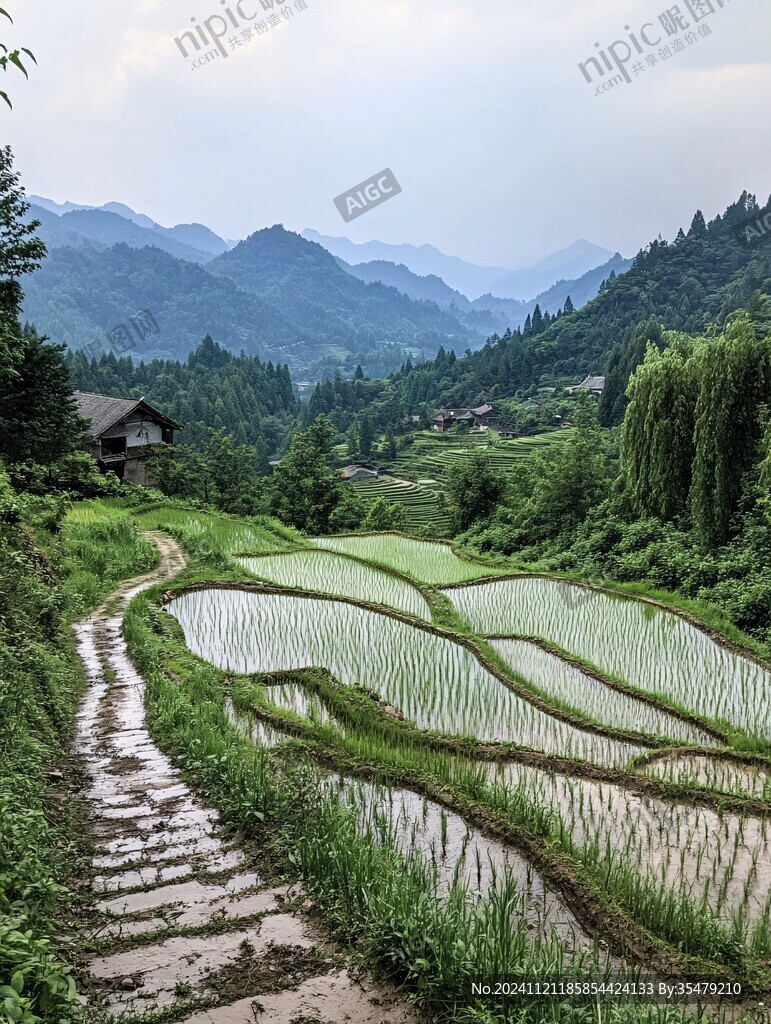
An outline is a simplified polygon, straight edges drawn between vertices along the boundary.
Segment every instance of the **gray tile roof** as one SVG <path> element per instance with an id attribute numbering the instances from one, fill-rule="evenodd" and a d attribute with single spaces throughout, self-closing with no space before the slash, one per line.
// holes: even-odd
<path id="1" fill-rule="evenodd" d="M 142 399 L 122 399 L 101 395 L 76 391 L 74 395 L 75 404 L 80 415 L 91 422 L 89 430 L 92 437 L 96 438 L 101 436 L 111 427 L 133 413 L 139 407 L 154 415 L 160 421 L 169 425 L 178 426 L 167 417 L 155 410 Z"/>
<path id="2" fill-rule="evenodd" d="M 602 376 L 593 377 L 589 376 L 578 386 L 588 390 L 600 390 L 604 389 L 605 381 L 606 377 Z"/>

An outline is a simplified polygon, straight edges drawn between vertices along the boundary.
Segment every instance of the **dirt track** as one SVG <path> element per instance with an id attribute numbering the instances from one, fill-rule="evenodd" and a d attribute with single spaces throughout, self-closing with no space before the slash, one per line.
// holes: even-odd
<path id="1" fill-rule="evenodd" d="M 311 1020 L 320 1024 L 413 1024 L 418 1019 L 409 1008 L 366 981 L 355 980 L 339 953 L 319 935 L 302 914 L 303 892 L 299 887 L 267 888 L 239 845 L 223 834 L 216 811 L 204 806 L 153 742 L 144 719 L 144 681 L 131 664 L 120 629 L 125 608 L 138 592 L 178 575 L 186 563 L 180 547 L 165 534 L 150 533 L 162 556 L 158 570 L 121 585 L 92 615 L 73 626 L 88 685 L 78 717 L 76 752 L 84 760 L 89 780 L 87 792 L 89 829 L 95 848 L 91 885 L 97 918 L 90 934 L 107 942 L 103 955 L 90 961 L 85 997 L 103 1021 L 124 1013 L 163 1010 L 166 1019 L 195 1024 L 296 1024 Z"/>

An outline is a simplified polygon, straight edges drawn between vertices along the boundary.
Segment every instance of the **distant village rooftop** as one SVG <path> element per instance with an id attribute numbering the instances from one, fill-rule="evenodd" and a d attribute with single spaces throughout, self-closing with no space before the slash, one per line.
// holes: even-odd
<path id="1" fill-rule="evenodd" d="M 442 409 L 432 420 L 433 429 L 442 432 L 457 422 L 469 422 L 476 428 L 482 430 L 494 426 L 497 418 L 492 405 L 484 404 L 475 408 Z"/>
<path id="2" fill-rule="evenodd" d="M 596 395 L 599 396 L 603 393 L 606 379 L 604 376 L 588 376 L 579 386 L 580 389 L 587 390 Z"/>

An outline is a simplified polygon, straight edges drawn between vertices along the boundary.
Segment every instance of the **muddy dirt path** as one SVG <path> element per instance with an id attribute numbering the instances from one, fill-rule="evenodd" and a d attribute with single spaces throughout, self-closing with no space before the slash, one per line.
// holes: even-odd
<path id="1" fill-rule="evenodd" d="M 162 554 L 158 570 L 120 586 L 91 616 L 74 625 L 78 649 L 89 683 L 78 717 L 76 750 L 85 762 L 90 785 L 86 793 L 90 833 L 95 849 L 91 885 L 97 918 L 89 933 L 105 943 L 100 956 L 90 959 L 84 995 L 100 1023 L 127 1013 L 162 1012 L 163 1019 L 190 1024 L 416 1024 L 418 1018 L 402 1002 L 352 972 L 341 956 L 301 913 L 305 897 L 300 887 L 267 888 L 241 848 L 223 834 L 216 811 L 204 806 L 151 739 L 144 719 L 144 682 L 130 662 L 121 630 L 124 609 L 137 593 L 182 571 L 186 562 L 178 544 L 162 533 L 147 533 Z"/>

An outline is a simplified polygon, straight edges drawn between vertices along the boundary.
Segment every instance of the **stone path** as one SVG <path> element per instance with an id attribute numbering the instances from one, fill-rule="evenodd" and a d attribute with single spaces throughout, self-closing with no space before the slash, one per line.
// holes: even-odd
<path id="1" fill-rule="evenodd" d="M 157 571 L 121 585 L 93 614 L 73 627 L 89 684 L 78 716 L 77 751 L 87 765 L 90 832 L 95 848 L 93 882 L 97 919 L 91 935 L 105 941 L 104 954 L 91 960 L 84 998 L 108 1021 L 120 1015 L 162 1011 L 164 1020 L 203 1024 L 412 1024 L 418 1019 L 408 1007 L 368 983 L 355 980 L 338 952 L 320 936 L 299 911 L 304 897 L 300 887 L 266 887 L 237 844 L 223 834 L 216 811 L 204 807 L 149 736 L 144 717 L 144 682 L 130 663 L 121 630 L 124 609 L 137 593 L 182 571 L 186 561 L 176 542 L 161 533 L 148 534 L 162 554 Z"/>

